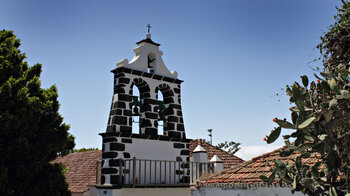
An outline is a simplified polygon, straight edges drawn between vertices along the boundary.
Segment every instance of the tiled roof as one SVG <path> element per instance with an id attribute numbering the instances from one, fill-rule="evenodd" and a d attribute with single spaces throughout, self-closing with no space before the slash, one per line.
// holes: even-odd
<path id="1" fill-rule="evenodd" d="M 68 171 L 65 175 L 66 177 L 66 181 L 69 185 L 69 190 L 74 193 L 75 192 L 83 192 L 88 191 L 87 186 L 96 184 L 96 162 L 101 161 L 102 155 L 101 149 L 91 151 L 71 153 L 65 156 L 56 158 L 52 163 L 62 163 L 66 166 Z"/>
<path id="2" fill-rule="evenodd" d="M 69 185 L 69 190 L 74 193 L 79 193 L 87 191 L 87 186 L 94 186 L 96 183 L 96 162 L 102 160 L 102 153 L 100 149 L 91 151 L 71 153 L 65 156 L 56 158 L 52 163 L 62 163 L 66 166 L 68 171 L 65 175 L 66 177 L 66 181 Z M 229 168 L 233 166 L 243 162 L 243 160 L 220 149 L 205 142 L 201 140 L 193 140 L 190 144 L 190 156 L 195 147 L 199 144 L 206 149 L 208 154 L 208 158 L 210 159 L 216 154 L 224 163 L 224 168 Z"/>
<path id="3" fill-rule="evenodd" d="M 281 157 L 278 153 L 287 147 L 283 147 L 270 152 L 256 157 L 249 161 L 244 162 L 232 168 L 224 170 L 218 174 L 214 175 L 203 181 L 199 183 L 203 185 L 214 184 L 218 185 L 221 184 L 227 184 L 243 186 L 255 185 L 259 185 L 266 184 L 260 178 L 261 175 L 269 176 L 271 175 L 269 163 L 272 164 L 275 159 L 278 159 L 285 162 L 292 158 L 295 159 L 300 153 L 295 153 L 287 157 Z M 307 164 L 310 165 L 316 162 L 315 158 L 309 157 L 311 158 L 302 159 L 303 164 Z"/>
<path id="4" fill-rule="evenodd" d="M 224 169 L 231 168 L 231 167 L 243 162 L 244 162 L 242 159 L 234 155 L 232 155 L 227 152 L 200 139 L 195 139 L 190 142 L 190 158 L 192 155 L 192 151 L 199 145 L 201 145 L 207 152 L 209 161 L 214 155 L 216 155 L 223 161 Z"/>

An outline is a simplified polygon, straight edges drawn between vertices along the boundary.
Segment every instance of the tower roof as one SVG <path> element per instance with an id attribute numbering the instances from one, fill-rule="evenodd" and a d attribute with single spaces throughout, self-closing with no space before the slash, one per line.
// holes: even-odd
<path id="1" fill-rule="evenodd" d="M 210 160 L 210 162 L 223 163 L 223 161 L 216 155 L 214 155 Z"/>
<path id="2" fill-rule="evenodd" d="M 169 71 L 169 70 L 164 63 L 162 58 L 163 52 L 159 48 L 160 44 L 153 42 L 151 38 L 151 33 L 146 33 L 146 39 L 137 42 L 137 46 L 134 50 L 135 55 L 130 62 L 126 59 L 123 59 L 117 62 L 117 69 L 122 67 L 143 72 L 152 73 L 152 74 L 169 78 L 176 79 L 178 75 L 176 71 Z"/>
<path id="3" fill-rule="evenodd" d="M 193 151 L 193 153 L 202 152 L 206 152 L 206 151 L 202 146 L 198 145 Z"/>
<path id="4" fill-rule="evenodd" d="M 160 46 L 160 44 L 153 42 L 151 38 L 151 34 L 149 33 L 146 34 L 146 39 L 144 39 L 136 43 L 137 44 L 143 43 L 144 42 L 152 44 L 158 46 Z"/>
<path id="5" fill-rule="evenodd" d="M 196 140 L 192 140 L 190 144 L 190 157 L 191 157 L 194 150 L 198 145 L 200 145 L 205 149 L 206 149 L 208 155 L 208 159 L 210 159 L 215 155 L 217 155 L 223 162 L 225 170 L 226 169 L 238 164 L 244 162 L 242 159 L 234 155 L 232 155 L 227 152 L 200 139 L 194 139 Z"/>

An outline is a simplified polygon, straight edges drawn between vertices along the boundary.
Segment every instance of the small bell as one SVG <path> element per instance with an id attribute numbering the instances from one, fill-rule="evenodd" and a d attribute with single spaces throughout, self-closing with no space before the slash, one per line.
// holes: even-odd
<path id="1" fill-rule="evenodd" d="M 158 115 L 158 119 L 160 122 L 160 120 L 164 121 L 165 120 L 165 116 L 163 111 L 159 111 Z"/>
<path id="2" fill-rule="evenodd" d="M 140 115 L 139 110 L 139 109 L 136 105 L 133 109 L 132 116 L 139 116 Z"/>

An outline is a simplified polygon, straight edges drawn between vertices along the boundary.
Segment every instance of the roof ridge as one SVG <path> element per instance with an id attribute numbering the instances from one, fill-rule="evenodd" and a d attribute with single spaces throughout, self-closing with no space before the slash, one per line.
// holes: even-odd
<path id="1" fill-rule="evenodd" d="M 194 139 L 200 142 L 206 143 L 207 144 L 224 153 L 227 155 L 232 156 L 230 157 L 236 158 L 240 160 L 244 161 L 243 159 L 233 154 L 231 154 L 224 150 L 205 141 L 206 140 L 198 139 Z M 200 145 L 199 143 L 198 145 Z"/>
<path id="2" fill-rule="evenodd" d="M 269 152 L 262 154 L 252 158 L 251 160 L 246 161 L 246 163 L 251 163 L 249 162 L 256 161 L 258 159 L 267 157 L 267 156 L 280 151 L 285 148 L 287 147 L 285 145 L 281 147 Z"/>
<path id="3" fill-rule="evenodd" d="M 198 186 L 205 186 L 208 184 L 213 184 L 217 186 L 225 185 L 229 185 L 233 187 L 237 185 L 237 186 L 242 187 L 242 186 L 247 187 L 254 185 L 258 186 L 263 184 L 268 185 L 264 181 L 260 179 L 260 175 L 269 176 L 272 172 L 270 171 L 270 167 L 266 164 L 271 158 L 275 159 L 279 159 L 283 161 L 287 161 L 281 157 L 278 152 L 280 152 L 288 147 L 284 146 L 281 147 L 264 154 L 257 156 L 250 160 L 236 165 L 230 168 L 222 170 L 220 173 L 210 176 L 206 179 L 200 182 Z M 313 164 L 317 159 L 309 157 L 307 162 L 302 161 L 307 165 Z M 296 155 L 296 152 L 292 153 Z M 293 157 L 289 157 L 289 159 Z"/>

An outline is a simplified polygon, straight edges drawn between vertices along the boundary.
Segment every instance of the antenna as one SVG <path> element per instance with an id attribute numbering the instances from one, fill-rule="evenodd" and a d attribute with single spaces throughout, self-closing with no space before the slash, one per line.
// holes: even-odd
<path id="1" fill-rule="evenodd" d="M 207 131 L 209 132 L 210 142 L 211 146 L 212 144 L 212 129 L 208 129 Z"/>

